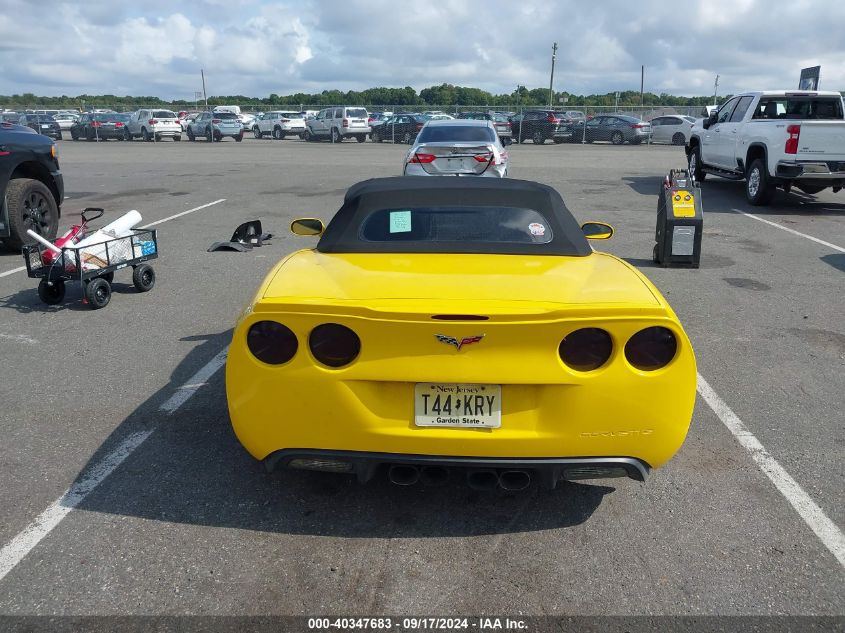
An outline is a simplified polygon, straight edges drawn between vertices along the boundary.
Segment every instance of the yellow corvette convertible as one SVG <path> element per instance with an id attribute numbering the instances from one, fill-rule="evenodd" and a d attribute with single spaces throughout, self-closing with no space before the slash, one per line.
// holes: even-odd
<path id="1" fill-rule="evenodd" d="M 248 452 L 268 465 L 356 474 L 362 482 L 383 471 L 396 484 L 440 483 L 461 472 L 472 488 L 519 490 L 535 482 L 551 489 L 560 481 L 624 476 L 639 480 L 674 456 L 688 433 L 696 393 L 696 367 L 692 346 L 672 309 L 654 286 L 632 266 L 611 255 L 593 251 L 587 240 L 609 238 L 613 229 L 595 221 L 579 226 L 554 189 L 534 182 L 504 179 L 398 177 L 369 180 L 349 188 L 342 206 L 326 227 L 316 218 L 293 221 L 294 234 L 320 236 L 316 247 L 291 253 L 274 267 L 238 320 L 227 360 L 226 385 L 230 415 L 235 433 Z"/>

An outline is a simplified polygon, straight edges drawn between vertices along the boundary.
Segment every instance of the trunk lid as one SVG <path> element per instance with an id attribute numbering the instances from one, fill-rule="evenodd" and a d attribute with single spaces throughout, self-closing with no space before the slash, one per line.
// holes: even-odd
<path id="1" fill-rule="evenodd" d="M 623 262 L 609 255 L 597 253 L 584 257 L 442 254 L 325 254 L 305 249 L 293 254 L 270 275 L 263 286 L 257 310 L 318 308 L 321 312 L 364 315 L 379 313 L 403 314 L 410 318 L 420 315 L 445 314 L 480 314 L 495 319 L 543 318 L 554 312 L 581 312 L 588 316 L 598 310 L 614 312 L 635 310 L 640 315 L 665 313 L 663 304 L 640 274 Z"/>

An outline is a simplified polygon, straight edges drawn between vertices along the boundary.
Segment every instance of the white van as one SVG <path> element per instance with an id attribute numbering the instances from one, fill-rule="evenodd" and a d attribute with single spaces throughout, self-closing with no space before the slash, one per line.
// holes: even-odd
<path id="1" fill-rule="evenodd" d="M 218 105 L 213 108 L 212 112 L 216 113 L 217 112 L 227 112 L 235 114 L 239 116 L 241 115 L 241 110 L 239 106 L 235 105 Z"/>

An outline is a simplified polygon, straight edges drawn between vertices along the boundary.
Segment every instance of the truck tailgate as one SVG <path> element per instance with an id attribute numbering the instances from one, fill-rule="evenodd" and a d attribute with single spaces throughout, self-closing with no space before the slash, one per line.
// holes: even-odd
<path id="1" fill-rule="evenodd" d="M 845 121 L 810 121 L 805 120 L 794 122 L 801 125 L 796 160 L 804 160 L 818 158 L 823 158 L 828 161 L 845 161 Z"/>

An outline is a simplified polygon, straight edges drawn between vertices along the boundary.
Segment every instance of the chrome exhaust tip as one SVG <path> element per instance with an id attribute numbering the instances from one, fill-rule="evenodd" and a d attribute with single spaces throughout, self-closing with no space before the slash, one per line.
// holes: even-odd
<path id="1" fill-rule="evenodd" d="M 493 491 L 499 484 L 499 477 L 495 470 L 489 469 L 474 469 L 467 472 L 467 485 L 474 490 L 481 491 Z"/>
<path id="2" fill-rule="evenodd" d="M 499 478 L 499 484 L 502 489 L 509 491 L 522 491 L 529 487 L 531 480 L 531 476 L 529 472 L 524 470 L 507 470 L 502 472 Z"/>
<path id="3" fill-rule="evenodd" d="M 447 468 L 439 466 L 425 466 L 420 469 L 420 481 L 423 485 L 430 486 L 437 486 L 444 485 L 449 480 L 450 474 Z"/>
<path id="4" fill-rule="evenodd" d="M 402 486 L 408 486 L 416 484 L 420 478 L 420 471 L 416 466 L 399 464 L 391 465 L 388 472 L 389 480 L 394 484 Z"/>

